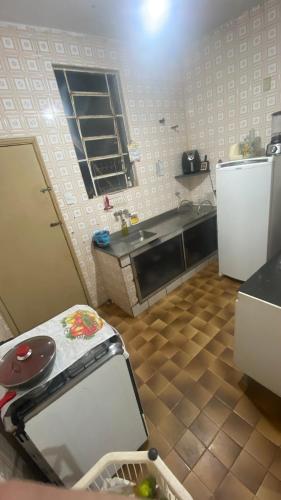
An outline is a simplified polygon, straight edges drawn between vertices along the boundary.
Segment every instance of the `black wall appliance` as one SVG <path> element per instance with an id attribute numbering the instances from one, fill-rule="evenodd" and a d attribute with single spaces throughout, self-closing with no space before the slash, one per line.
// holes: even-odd
<path id="1" fill-rule="evenodd" d="M 185 151 L 182 156 L 182 166 L 183 174 L 186 175 L 194 173 L 200 171 L 200 167 L 201 163 L 200 156 L 197 150 L 192 150 L 188 151 Z"/>

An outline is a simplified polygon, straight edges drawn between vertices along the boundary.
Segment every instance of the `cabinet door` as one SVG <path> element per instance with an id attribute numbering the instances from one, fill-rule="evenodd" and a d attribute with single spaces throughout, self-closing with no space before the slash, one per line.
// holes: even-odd
<path id="1" fill-rule="evenodd" d="M 135 267 L 141 299 L 143 299 L 185 271 L 185 266 L 182 239 L 182 235 L 179 235 L 152 248 L 147 250 L 133 258 L 133 262 Z"/>
<path id="2" fill-rule="evenodd" d="M 189 268 L 200 262 L 203 259 L 217 250 L 217 231 L 216 216 L 215 216 L 189 229 L 184 232 L 184 242 L 186 257 L 187 268 Z"/>

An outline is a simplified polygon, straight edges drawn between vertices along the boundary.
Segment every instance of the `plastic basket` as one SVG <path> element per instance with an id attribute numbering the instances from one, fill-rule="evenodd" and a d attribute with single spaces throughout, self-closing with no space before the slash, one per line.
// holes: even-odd
<path id="1" fill-rule="evenodd" d="M 131 483 L 137 483 L 147 476 L 152 475 L 155 477 L 162 496 L 170 500 L 193 500 L 191 496 L 161 459 L 158 455 L 157 450 L 153 449 L 148 451 L 130 452 L 114 452 L 106 454 L 73 486 L 73 489 L 89 489 L 103 492 L 106 481 L 114 477 L 129 481 Z"/>

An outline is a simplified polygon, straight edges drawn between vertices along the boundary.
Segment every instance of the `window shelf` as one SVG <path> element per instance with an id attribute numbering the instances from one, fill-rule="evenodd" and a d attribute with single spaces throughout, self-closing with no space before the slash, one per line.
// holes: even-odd
<path id="1" fill-rule="evenodd" d="M 175 176 L 175 179 L 179 180 L 184 179 L 195 176 L 200 175 L 205 175 L 209 173 L 210 172 L 208 169 L 207 171 L 203 171 L 195 172 L 188 174 L 183 174 Z"/>

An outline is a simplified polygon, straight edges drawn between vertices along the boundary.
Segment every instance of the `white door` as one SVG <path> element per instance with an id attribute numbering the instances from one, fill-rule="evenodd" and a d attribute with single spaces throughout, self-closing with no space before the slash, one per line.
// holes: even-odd
<path id="1" fill-rule="evenodd" d="M 219 272 L 234 278 L 245 281 L 265 263 L 267 259 L 268 229 L 270 201 L 271 181 L 272 163 L 261 163 L 241 165 L 238 163 L 234 166 L 217 167 L 216 173 L 218 240 L 219 266 Z"/>

